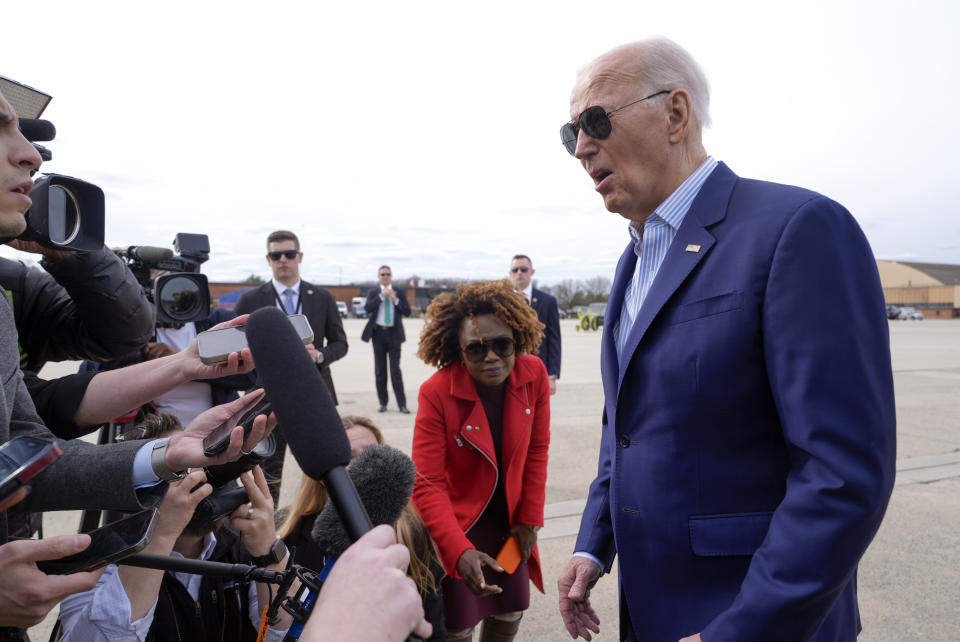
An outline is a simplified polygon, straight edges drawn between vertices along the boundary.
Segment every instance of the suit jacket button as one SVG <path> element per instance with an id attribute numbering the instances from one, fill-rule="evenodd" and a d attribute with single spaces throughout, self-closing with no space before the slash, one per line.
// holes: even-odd
<path id="1" fill-rule="evenodd" d="M 623 448 L 628 448 L 630 444 L 630 440 L 626 435 L 622 435 L 619 441 L 619 445 Z"/>
<path id="2" fill-rule="evenodd" d="M 470 431 L 472 430 L 472 426 L 468 425 L 466 427 L 466 431 Z"/>

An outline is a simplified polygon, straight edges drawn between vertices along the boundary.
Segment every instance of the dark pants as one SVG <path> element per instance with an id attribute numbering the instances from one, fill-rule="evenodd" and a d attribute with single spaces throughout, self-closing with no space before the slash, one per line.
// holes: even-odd
<path id="1" fill-rule="evenodd" d="M 397 332 L 395 327 L 388 327 L 376 326 L 373 332 L 372 341 L 375 366 L 375 379 L 377 394 L 381 406 L 386 406 L 388 402 L 387 383 L 387 358 L 389 354 L 390 376 L 393 389 L 399 407 L 406 407 L 406 400 L 400 367 L 401 343 L 396 336 Z"/>

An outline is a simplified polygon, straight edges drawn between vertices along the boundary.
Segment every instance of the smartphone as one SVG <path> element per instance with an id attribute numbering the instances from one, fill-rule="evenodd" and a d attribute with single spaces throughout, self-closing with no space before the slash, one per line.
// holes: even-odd
<path id="1" fill-rule="evenodd" d="M 90 532 L 91 543 L 88 548 L 78 553 L 58 559 L 36 561 L 37 566 L 41 572 L 50 575 L 60 575 L 93 570 L 121 560 L 142 550 L 149 542 L 157 523 L 158 509 L 154 508 L 134 514 Z"/>
<path id="2" fill-rule="evenodd" d="M 496 560 L 507 574 L 513 574 L 521 562 L 522 558 L 519 542 L 516 537 L 511 535 L 506 541 L 497 556 Z"/>
<path id="3" fill-rule="evenodd" d="M 248 437 L 252 429 L 253 423 L 257 416 L 271 413 L 271 406 L 265 395 L 251 406 L 242 407 L 229 418 L 211 431 L 203 440 L 204 452 L 207 457 L 212 457 L 224 451 L 229 444 L 230 435 L 236 426 L 242 425 L 244 429 L 244 437 Z"/>
<path id="4" fill-rule="evenodd" d="M 58 443 L 32 437 L 18 437 L 0 446 L 0 504 L 31 479 L 59 458 L 62 454 L 62 450 Z"/>
<path id="5" fill-rule="evenodd" d="M 198 348 L 201 361 L 206 364 L 211 365 L 226 362 L 230 353 L 239 351 L 248 347 L 244 326 L 232 326 L 227 328 L 207 330 L 198 334 Z M 313 342 L 314 338 L 313 331 L 306 316 L 301 314 L 287 316 L 305 345 Z"/>

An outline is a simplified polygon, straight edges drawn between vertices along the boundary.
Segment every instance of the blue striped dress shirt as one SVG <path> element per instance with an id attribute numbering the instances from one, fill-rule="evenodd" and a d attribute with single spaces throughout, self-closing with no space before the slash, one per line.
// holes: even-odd
<path id="1" fill-rule="evenodd" d="M 624 361 L 622 353 L 635 320 L 671 244 L 693 201 L 707 179 L 719 162 L 709 155 L 702 164 L 641 224 L 631 223 L 628 228 L 637 258 L 633 275 L 626 288 L 620 316 L 613 330 L 620 364 Z"/>

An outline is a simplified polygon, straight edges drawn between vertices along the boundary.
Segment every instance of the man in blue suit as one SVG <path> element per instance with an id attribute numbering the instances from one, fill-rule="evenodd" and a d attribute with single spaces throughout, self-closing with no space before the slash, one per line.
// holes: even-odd
<path id="1" fill-rule="evenodd" d="M 856 566 L 879 526 L 894 484 L 895 413 L 885 305 L 872 252 L 854 218 L 839 204 L 805 189 L 740 178 L 704 151 L 700 130 L 709 123 L 707 81 L 688 52 L 663 38 L 618 47 L 582 69 L 571 96 L 571 121 L 560 131 L 566 148 L 581 162 L 609 210 L 629 219 L 629 241 L 617 265 L 602 341 L 602 375 L 605 397 L 598 474 L 591 486 L 574 554 L 558 583 L 561 613 L 569 634 L 589 640 L 600 624 L 589 602 L 589 590 L 618 555 L 621 640 L 666 641 L 855 640 L 860 628 L 856 594 Z"/>

